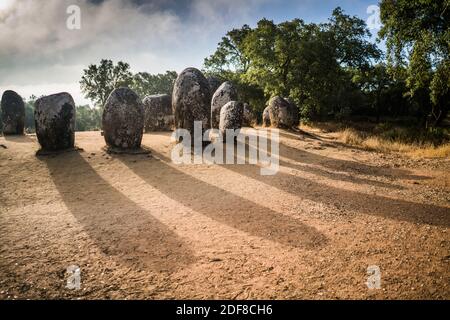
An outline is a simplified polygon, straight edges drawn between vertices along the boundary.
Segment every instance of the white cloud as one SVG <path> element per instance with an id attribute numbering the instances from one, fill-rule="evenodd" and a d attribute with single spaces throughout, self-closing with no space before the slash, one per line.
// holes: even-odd
<path id="1" fill-rule="evenodd" d="M 78 83 L 74 82 L 75 83 L 54 83 L 42 84 L 20 85 L 14 85 L 8 86 L 7 90 L 13 90 L 17 92 L 21 95 L 23 99 L 27 100 L 33 95 L 37 97 L 58 93 L 63 92 L 69 92 L 72 96 L 78 105 L 93 104 L 87 98 L 86 100 L 80 91 Z"/>
<path id="2" fill-rule="evenodd" d="M 236 0 L 196 0 L 178 8 L 179 3 L 173 1 L 168 4 L 161 1 L 139 1 L 141 6 L 125 0 L 106 0 L 97 5 L 87 0 L 10 0 L 7 7 L 5 0 L 0 0 L 3 4 L 0 8 L 0 91 L 17 87 L 24 97 L 31 94 L 34 86 L 37 95 L 60 91 L 71 91 L 79 103 L 84 102 L 80 93 L 78 83 L 84 68 L 91 63 L 97 63 L 103 58 L 128 62 L 134 71 L 163 72 L 168 69 L 180 71 L 189 66 L 201 67 L 204 58 L 210 54 L 220 39 L 229 28 L 239 26 L 247 22 L 251 9 L 264 2 L 255 0 L 244 2 Z M 81 30 L 70 30 L 66 28 L 67 7 L 73 3 L 81 7 Z"/>

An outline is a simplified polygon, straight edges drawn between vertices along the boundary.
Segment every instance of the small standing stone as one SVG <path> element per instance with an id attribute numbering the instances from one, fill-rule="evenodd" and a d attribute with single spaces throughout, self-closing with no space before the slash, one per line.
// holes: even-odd
<path id="1" fill-rule="evenodd" d="M 297 127 L 299 123 L 299 119 L 297 107 L 292 103 L 285 99 L 279 96 L 274 96 L 269 102 L 269 110 L 270 122 L 271 126 L 278 128 L 290 128 Z"/>
<path id="2" fill-rule="evenodd" d="M 243 115 L 243 110 L 244 108 L 242 102 L 232 101 L 226 104 L 222 108 L 220 114 L 220 118 L 219 129 L 222 134 L 224 141 L 226 136 L 226 129 L 230 129 L 234 130 L 241 129 L 242 125 Z"/>
<path id="3" fill-rule="evenodd" d="M 266 127 L 270 127 L 271 125 L 270 117 L 270 113 L 269 111 L 270 107 L 269 106 L 265 108 L 263 112 L 263 126 Z"/>
<path id="4" fill-rule="evenodd" d="M 159 131 L 169 131 L 173 129 L 174 119 L 172 111 L 172 104 L 171 97 L 166 94 L 161 94 L 159 95 L 155 95 L 147 96 L 143 101 L 145 117 L 144 127 L 146 132 Z"/>
<path id="5" fill-rule="evenodd" d="M 219 128 L 221 108 L 226 104 L 231 101 L 238 101 L 238 94 L 237 90 L 232 83 L 227 81 L 225 82 L 217 89 L 212 98 L 211 105 L 211 128 Z"/>
<path id="6" fill-rule="evenodd" d="M 74 148 L 75 136 L 75 122 L 76 112 L 74 100 L 70 94 L 65 92 L 38 98 L 35 103 L 35 119 L 36 135 L 43 151 L 59 151 Z"/>
<path id="7" fill-rule="evenodd" d="M 3 127 L 3 134 L 8 135 L 19 135 L 23 134 L 24 130 L 25 112 L 25 108 L 23 100 L 16 92 L 10 90 L 6 90 L 3 94 L 1 101 L 1 107 Z"/>
<path id="8" fill-rule="evenodd" d="M 132 90 L 128 88 L 118 88 L 113 91 L 108 98 L 104 107 L 102 122 L 102 126 L 105 140 L 109 148 L 121 150 L 128 150 L 139 149 L 142 141 L 144 125 L 144 108 L 141 100 L 137 94 Z"/>

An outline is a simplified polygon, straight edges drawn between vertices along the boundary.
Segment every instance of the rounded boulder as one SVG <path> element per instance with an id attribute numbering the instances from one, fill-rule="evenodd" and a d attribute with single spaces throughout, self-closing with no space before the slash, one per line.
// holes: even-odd
<path id="1" fill-rule="evenodd" d="M 144 123 L 144 127 L 146 132 L 159 131 L 168 131 L 172 130 L 174 121 L 172 110 L 172 103 L 171 96 L 164 94 L 159 95 L 154 95 L 148 96 L 143 100 L 145 119 Z"/>
<path id="2" fill-rule="evenodd" d="M 36 100 L 34 113 L 35 119 L 36 135 L 43 150 L 48 151 L 56 151 L 74 148 L 75 136 L 75 122 L 76 112 L 74 100 L 70 94 L 65 92 L 42 97 Z"/>
<path id="3" fill-rule="evenodd" d="M 3 134 L 8 135 L 19 135 L 23 134 L 24 130 L 25 114 L 25 107 L 23 99 L 14 91 L 8 90 L 3 93 L 1 101 L 1 108 L 3 128 Z"/>
<path id="4" fill-rule="evenodd" d="M 279 96 L 274 96 L 269 102 L 269 113 L 271 126 L 278 128 L 290 128 L 298 126 L 299 122 L 299 119 L 297 107 L 289 101 Z"/>
<path id="5" fill-rule="evenodd" d="M 109 96 L 105 104 L 103 113 L 102 122 L 103 134 L 107 145 L 111 148 L 115 148 L 124 150 L 135 149 L 139 149 L 142 141 L 144 125 L 144 108 L 141 100 L 137 94 L 132 90 L 128 88 L 117 88 Z"/>
<path id="6" fill-rule="evenodd" d="M 175 127 L 181 129 L 185 129 L 189 131 L 193 138 L 194 130 L 194 122 L 198 121 L 202 123 L 202 128 L 204 131 L 210 129 L 210 91 L 208 82 L 202 73 L 202 72 L 194 68 L 188 68 L 180 73 L 175 82 L 172 97 L 172 108 L 174 117 Z"/>
<path id="7" fill-rule="evenodd" d="M 212 98 L 211 105 L 211 128 L 219 128 L 221 110 L 224 105 L 231 101 L 238 101 L 238 93 L 236 87 L 229 81 L 225 82 L 217 89 Z"/>
<path id="8" fill-rule="evenodd" d="M 242 128 L 243 113 L 244 107 L 241 102 L 234 101 L 230 101 L 221 108 L 220 116 L 219 129 L 223 136 L 224 140 L 226 136 L 226 130 L 229 129 L 236 130 Z"/>

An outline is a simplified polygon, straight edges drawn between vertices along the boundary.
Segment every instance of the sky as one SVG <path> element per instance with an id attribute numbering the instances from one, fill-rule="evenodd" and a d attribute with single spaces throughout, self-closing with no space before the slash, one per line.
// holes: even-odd
<path id="1" fill-rule="evenodd" d="M 65 91 L 70 93 L 78 104 L 93 104 L 80 93 L 79 83 L 83 70 L 90 64 L 96 64 L 102 59 L 129 62 L 132 72 L 164 73 L 167 69 L 180 72 L 187 67 L 202 67 L 204 59 L 215 51 L 218 43 L 228 30 L 247 24 L 254 26 L 263 17 L 278 22 L 299 18 L 309 22 L 326 22 L 335 7 L 339 6 L 348 14 L 357 16 L 366 21 L 370 18 L 369 6 L 379 4 L 377 0 L 190 0 L 0 0 L 0 94 L 5 90 L 16 90 L 25 100 L 32 95 L 39 96 Z M 79 21 L 73 9 L 73 4 L 80 9 Z M 377 28 L 370 30 L 374 35 L 371 40 L 375 41 Z"/>

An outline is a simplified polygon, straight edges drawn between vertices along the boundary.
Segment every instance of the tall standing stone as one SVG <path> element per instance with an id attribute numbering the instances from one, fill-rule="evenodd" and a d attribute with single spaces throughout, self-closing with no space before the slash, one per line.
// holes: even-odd
<path id="1" fill-rule="evenodd" d="M 25 114 L 25 108 L 23 100 L 15 91 L 8 90 L 3 93 L 1 101 L 1 106 L 3 129 L 3 134 L 8 135 L 19 135 L 23 134 L 24 130 Z"/>
<path id="2" fill-rule="evenodd" d="M 65 92 L 42 97 L 36 100 L 34 113 L 35 119 L 36 134 L 43 151 L 59 151 L 74 148 L 75 136 L 75 122 L 76 112 L 74 100 L 70 94 Z"/>
<path id="3" fill-rule="evenodd" d="M 212 98 L 211 105 L 211 128 L 219 128 L 221 108 L 226 104 L 231 101 L 238 101 L 238 93 L 236 87 L 229 81 L 225 82 L 217 89 Z"/>
<path id="4" fill-rule="evenodd" d="M 137 94 L 132 90 L 128 88 L 117 88 L 111 93 L 106 102 L 104 108 L 102 120 L 103 135 L 106 143 L 111 150 L 130 150 L 139 149 L 142 141 L 144 125 L 144 108 L 141 100 Z"/>
<path id="5" fill-rule="evenodd" d="M 191 133 L 191 137 L 194 138 L 194 122 L 197 121 L 201 122 L 203 131 L 210 129 L 210 103 L 211 99 L 209 86 L 208 82 L 202 73 L 198 69 L 192 68 L 187 68 L 179 75 L 175 82 L 172 97 L 172 106 L 176 128 L 185 129 Z"/>
<path id="6" fill-rule="evenodd" d="M 172 111 L 172 103 L 171 96 L 164 94 L 156 95 L 147 96 L 143 101 L 145 117 L 144 126 L 146 132 L 159 131 L 169 131 L 173 129 L 174 119 Z"/>

